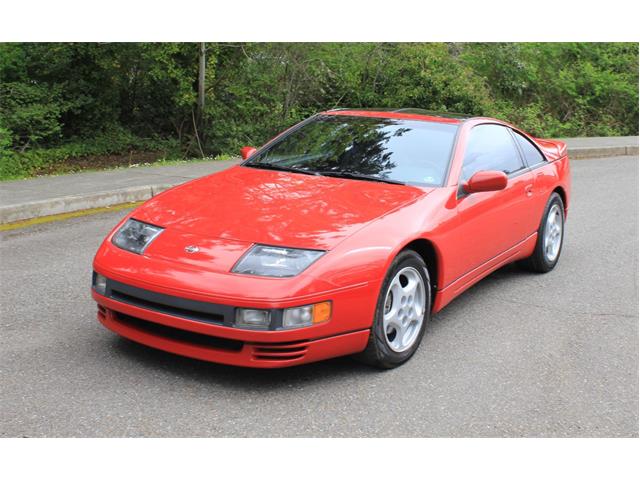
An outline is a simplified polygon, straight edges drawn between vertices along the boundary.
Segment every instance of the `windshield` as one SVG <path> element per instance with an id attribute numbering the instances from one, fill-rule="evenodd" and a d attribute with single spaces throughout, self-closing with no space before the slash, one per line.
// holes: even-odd
<path id="1" fill-rule="evenodd" d="M 456 132 L 457 125 L 424 121 L 335 115 L 319 115 L 274 142 L 252 157 L 245 165 L 254 167 L 297 171 L 303 173 L 327 175 L 430 186 L 441 186 L 445 179 Z"/>

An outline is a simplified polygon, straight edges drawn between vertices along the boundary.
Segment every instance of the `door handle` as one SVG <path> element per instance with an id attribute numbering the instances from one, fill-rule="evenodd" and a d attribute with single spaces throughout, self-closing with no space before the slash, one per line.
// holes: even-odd
<path id="1" fill-rule="evenodd" d="M 531 197 L 533 194 L 533 185 L 531 184 L 525 186 L 525 192 L 527 196 L 527 197 Z"/>

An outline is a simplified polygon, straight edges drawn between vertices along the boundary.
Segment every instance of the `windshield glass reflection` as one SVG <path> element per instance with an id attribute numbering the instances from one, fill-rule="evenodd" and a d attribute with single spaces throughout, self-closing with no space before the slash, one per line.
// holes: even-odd
<path id="1" fill-rule="evenodd" d="M 446 174 L 457 127 L 451 124 L 413 120 L 320 115 L 287 134 L 252 158 L 246 165 L 250 166 L 289 169 L 312 173 L 338 176 L 342 173 L 352 175 L 419 185 L 441 186 Z"/>

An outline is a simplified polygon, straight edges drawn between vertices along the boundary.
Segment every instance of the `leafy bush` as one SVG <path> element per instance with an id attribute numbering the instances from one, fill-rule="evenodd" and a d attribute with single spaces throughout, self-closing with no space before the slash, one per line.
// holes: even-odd
<path id="1" fill-rule="evenodd" d="M 539 136 L 556 136 L 638 135 L 638 44 L 594 43 L 523 43 L 519 44 L 465 44 L 462 56 L 464 62 L 471 66 L 476 74 L 484 79 L 490 94 L 488 114 L 506 119 Z"/>
<path id="2" fill-rule="evenodd" d="M 14 82 L 0 83 L 0 96 L 3 100 L 0 104 L 0 116 L 4 124 L 12 133 L 12 143 L 18 147 L 22 147 L 58 138 L 61 132 L 60 116 L 63 109 L 55 93 L 45 86 Z"/>
<path id="3" fill-rule="evenodd" d="M 145 138 L 138 137 L 127 131 L 117 128 L 108 131 L 92 139 L 75 139 L 56 147 L 30 149 L 23 152 L 0 148 L 0 179 L 9 179 L 35 175 L 44 171 L 66 171 L 65 163 L 72 159 L 110 155 L 124 155 L 134 152 L 160 152 L 159 158 L 181 158 L 179 142 L 175 139 Z M 0 140 L 3 132 L 0 128 Z"/>
<path id="4" fill-rule="evenodd" d="M 19 175 L 19 169 L 16 163 L 14 152 L 10 148 L 12 144 L 12 135 L 9 130 L 0 125 L 0 179 L 10 178 Z"/>

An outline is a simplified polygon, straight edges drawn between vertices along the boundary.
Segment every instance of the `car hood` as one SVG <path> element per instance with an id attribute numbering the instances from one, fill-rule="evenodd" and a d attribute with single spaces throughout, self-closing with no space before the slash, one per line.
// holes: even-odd
<path id="1" fill-rule="evenodd" d="M 230 244 L 258 243 L 282 246 L 328 250 L 369 222 L 414 201 L 428 193 L 429 189 L 375 182 L 282 172 L 238 166 L 183 184 L 154 197 L 134 212 L 133 217 L 152 224 L 164 227 L 173 234 L 159 236 L 155 243 L 163 243 L 162 239 L 182 234 L 186 237 L 205 239 L 228 239 Z"/>

